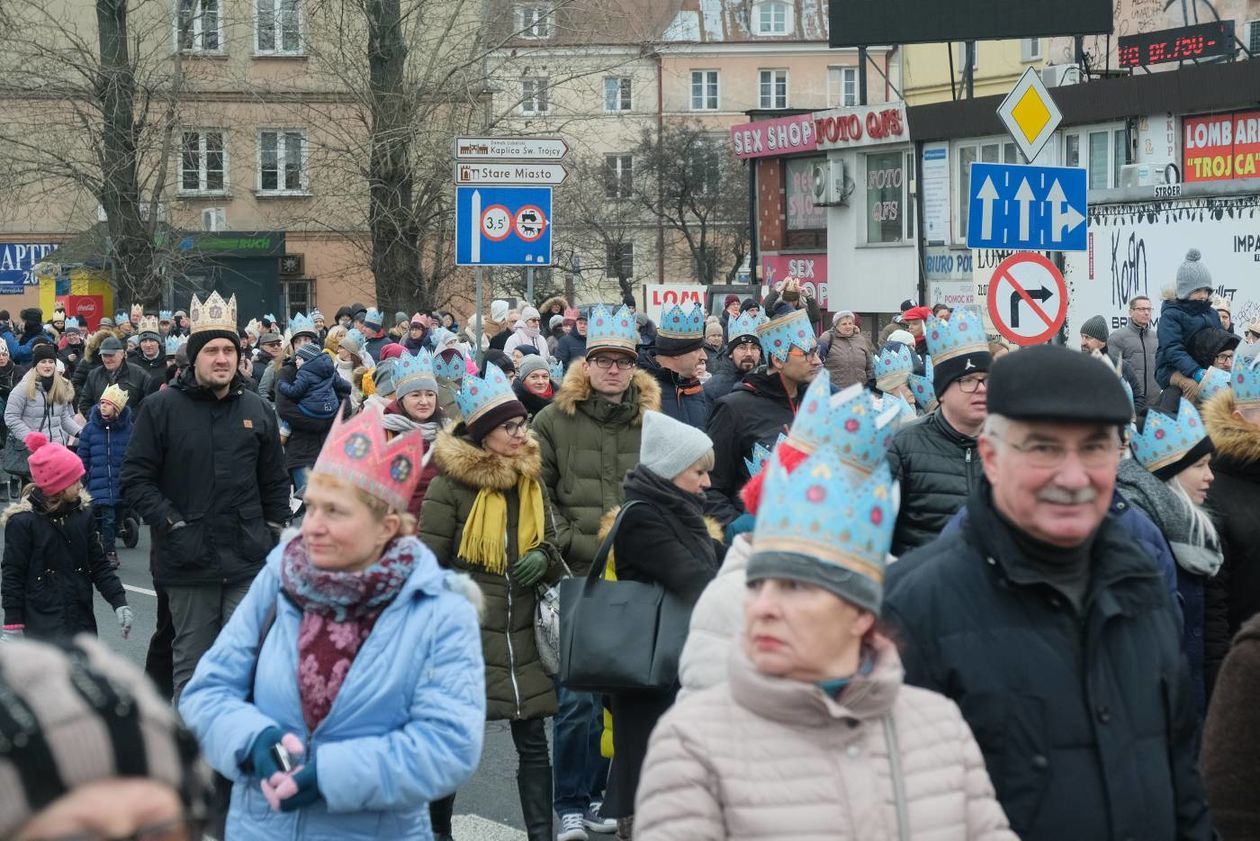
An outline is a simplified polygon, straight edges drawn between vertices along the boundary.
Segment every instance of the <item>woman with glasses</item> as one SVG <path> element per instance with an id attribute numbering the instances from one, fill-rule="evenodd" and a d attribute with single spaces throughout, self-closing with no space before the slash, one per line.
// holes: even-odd
<path id="1" fill-rule="evenodd" d="M 503 350 L 510 356 L 515 349 L 520 346 L 526 346 L 533 347 L 536 352 L 545 357 L 549 354 L 546 337 L 543 333 L 541 318 L 538 310 L 531 306 L 527 306 L 522 310 L 521 317 L 515 326 L 513 334 L 506 340 Z"/>
<path id="2" fill-rule="evenodd" d="M 440 473 L 430 485 L 421 510 L 421 537 L 443 565 L 467 572 L 480 587 L 485 601 L 481 624 L 488 720 L 508 720 L 519 760 L 517 785 L 529 841 L 552 841 L 552 774 L 544 719 L 556 713 L 556 695 L 537 651 L 534 626 L 538 585 L 557 580 L 564 571 L 546 495 L 540 482 L 541 460 L 539 445 L 527 429 L 527 408 L 515 397 L 508 379 L 495 367 L 489 365 L 486 378 L 465 376 L 456 400 L 463 420 L 438 434 L 433 456 Z M 450 839 L 454 795 L 430 806 L 436 839 Z"/>
<path id="3" fill-rule="evenodd" d="M 429 486 L 438 473 L 432 450 L 439 432 L 449 424 L 449 420 L 439 404 L 439 394 L 432 356 L 424 349 L 415 354 L 403 353 L 394 363 L 394 398 L 384 410 L 383 422 L 388 438 L 418 429 L 425 443 L 425 452 L 422 459 L 421 476 L 411 497 L 408 507 L 409 513 L 418 518 Z"/>

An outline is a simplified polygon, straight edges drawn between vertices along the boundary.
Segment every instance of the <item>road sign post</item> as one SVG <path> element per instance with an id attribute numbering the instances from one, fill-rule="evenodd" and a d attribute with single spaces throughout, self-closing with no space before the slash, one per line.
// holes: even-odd
<path id="1" fill-rule="evenodd" d="M 997 266 L 988 287 L 987 306 L 992 323 L 1001 335 L 1017 345 L 1026 346 L 1045 343 L 1057 333 L 1066 319 L 1068 304 L 1067 288 L 1062 275 L 1050 260 L 1039 254 L 1023 252 L 1012 255 Z"/>
<path id="2" fill-rule="evenodd" d="M 967 245 L 974 249 L 1087 251 L 1087 170 L 1074 167 L 1044 167 L 1008 164 L 972 163 L 971 167 Z"/>

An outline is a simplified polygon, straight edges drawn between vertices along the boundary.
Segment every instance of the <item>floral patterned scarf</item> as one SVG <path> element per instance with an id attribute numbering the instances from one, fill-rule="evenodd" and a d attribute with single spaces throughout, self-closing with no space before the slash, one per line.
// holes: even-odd
<path id="1" fill-rule="evenodd" d="M 368 637 L 381 613 L 397 596 L 414 569 L 418 559 L 409 540 L 395 540 L 388 545 L 376 563 L 358 572 L 320 570 L 312 564 L 301 536 L 290 540 L 284 551 L 281 568 L 281 588 L 303 610 L 298 639 L 298 682 L 304 721 L 312 731 L 327 716 L 358 652 Z"/>

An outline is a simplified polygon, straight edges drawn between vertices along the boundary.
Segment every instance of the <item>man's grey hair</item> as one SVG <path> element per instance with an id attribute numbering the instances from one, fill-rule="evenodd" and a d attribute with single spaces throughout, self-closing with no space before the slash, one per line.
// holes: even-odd
<path id="1" fill-rule="evenodd" d="M 980 437 L 984 437 L 989 439 L 998 441 L 1003 440 L 1009 428 L 1011 422 L 1010 419 L 1002 415 L 994 413 L 988 413 L 983 422 L 980 433 Z"/>

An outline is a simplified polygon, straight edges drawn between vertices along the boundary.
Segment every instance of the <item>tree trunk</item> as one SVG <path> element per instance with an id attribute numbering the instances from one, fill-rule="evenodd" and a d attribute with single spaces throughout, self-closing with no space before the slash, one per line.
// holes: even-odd
<path id="1" fill-rule="evenodd" d="M 369 192 L 369 226 L 372 243 L 371 265 L 375 280 L 377 307 L 384 311 L 406 310 L 417 305 L 427 309 L 432 302 L 416 300 L 416 287 L 420 279 L 421 264 L 413 215 L 413 185 L 409 162 L 410 140 L 410 98 L 405 90 L 404 73 L 407 51 L 403 37 L 399 0 L 368 0 L 369 36 L 368 52 L 372 124 L 370 129 Z"/>

